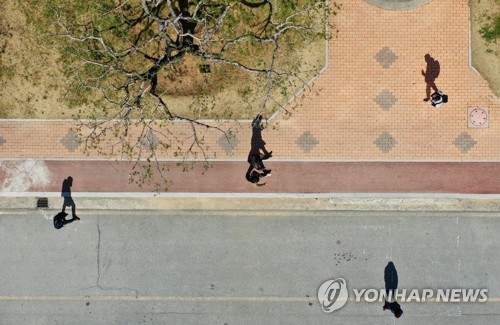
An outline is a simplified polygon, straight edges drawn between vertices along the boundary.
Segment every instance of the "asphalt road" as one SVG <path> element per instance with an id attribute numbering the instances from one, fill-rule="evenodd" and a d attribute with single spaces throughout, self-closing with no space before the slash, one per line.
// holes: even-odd
<path id="1" fill-rule="evenodd" d="M 40 210 L 22 211 L 0 211 L 0 324 L 301 324 L 448 324 L 500 324 L 500 214 L 426 213 L 285 212 L 141 211 L 80 211 L 81 221 L 70 224 L 58 231 L 53 228 L 51 217 L 56 211 Z M 341 277 L 345 279 L 349 288 L 384 288 L 384 268 L 392 260 L 398 273 L 399 288 L 488 288 L 489 301 L 482 303 L 456 303 L 418 302 L 400 303 L 405 314 L 397 321 L 389 311 L 382 311 L 382 303 L 348 301 L 343 308 L 328 314 L 323 312 L 316 296 L 318 288 L 324 281 Z"/>

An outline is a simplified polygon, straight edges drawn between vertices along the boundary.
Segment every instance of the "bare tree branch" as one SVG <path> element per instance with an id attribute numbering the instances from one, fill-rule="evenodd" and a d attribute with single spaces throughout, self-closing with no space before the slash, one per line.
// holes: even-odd
<path id="1" fill-rule="evenodd" d="M 246 76 L 260 98 L 261 111 L 269 111 L 271 106 L 284 109 L 282 100 L 276 97 L 281 93 L 295 92 L 295 83 L 307 86 L 299 63 L 289 64 L 293 57 L 289 53 L 297 44 L 299 37 L 306 40 L 325 32 L 324 18 L 325 7 L 320 0 L 277 1 L 273 0 L 126 0 L 104 1 L 90 0 L 88 11 L 78 16 L 69 4 L 75 0 L 45 0 L 47 9 L 54 18 L 52 36 L 62 40 L 65 58 L 72 58 L 73 67 L 78 66 L 77 79 L 78 90 L 100 95 L 94 109 L 89 114 L 90 120 L 83 120 L 81 133 L 85 138 L 85 148 L 113 154 L 117 152 L 136 161 L 134 168 L 142 165 L 145 143 L 148 151 L 146 160 L 157 162 L 156 171 L 166 177 L 160 169 L 158 157 L 168 151 L 186 158 L 199 153 L 206 162 L 209 155 L 201 130 L 211 130 L 226 136 L 229 142 L 228 130 L 216 123 L 204 121 L 177 112 L 168 105 L 169 98 L 175 95 L 174 78 L 168 79 L 165 75 L 179 75 L 177 67 L 185 62 L 196 62 L 191 64 L 210 64 L 221 68 L 236 69 Z M 182 140 L 175 138 L 179 145 L 170 145 L 174 134 L 168 130 L 168 122 L 181 121 L 190 124 L 190 135 L 185 137 L 184 150 L 180 149 Z M 147 176 L 151 170 L 145 170 L 139 175 Z M 109 136 L 115 136 L 116 140 L 109 140 Z M 153 136 L 159 139 L 151 143 Z"/>

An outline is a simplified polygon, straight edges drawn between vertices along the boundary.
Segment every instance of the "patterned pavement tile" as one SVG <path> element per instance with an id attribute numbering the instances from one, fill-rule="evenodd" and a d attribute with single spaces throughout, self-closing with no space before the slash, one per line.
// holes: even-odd
<path id="1" fill-rule="evenodd" d="M 313 150 L 313 148 L 320 142 L 308 131 L 306 131 L 297 139 L 295 143 L 301 148 L 304 153 L 308 153 Z"/>
<path id="2" fill-rule="evenodd" d="M 395 139 L 391 134 L 387 132 L 383 132 L 374 142 L 374 143 L 379 149 L 385 153 L 387 153 L 398 143 Z"/>
<path id="3" fill-rule="evenodd" d="M 398 100 L 389 90 L 382 90 L 384 91 L 380 92 L 374 100 L 381 108 L 385 111 L 389 110 Z"/>
<path id="4" fill-rule="evenodd" d="M 60 141 L 65 148 L 70 152 L 74 152 L 81 144 L 81 140 L 79 138 L 77 133 L 72 130 L 69 130 L 62 140 Z"/>
<path id="5" fill-rule="evenodd" d="M 217 142 L 219 146 L 223 149 L 226 154 L 232 154 L 240 142 L 234 133 L 227 133 L 225 136 L 224 134 L 220 136 Z"/>
<path id="6" fill-rule="evenodd" d="M 0 146 L 4 144 L 6 142 L 4 138 L 1 136 L 0 137 Z"/>
<path id="7" fill-rule="evenodd" d="M 471 149 L 472 149 L 477 142 L 466 132 L 462 132 L 453 142 L 453 143 L 461 152 L 465 154 L 466 153 Z"/>
<path id="8" fill-rule="evenodd" d="M 159 143 L 159 139 L 158 138 L 151 129 L 148 129 L 145 135 L 143 136 L 142 141 L 142 146 L 146 148 L 156 149 Z"/>
<path id="9" fill-rule="evenodd" d="M 383 47 L 375 56 L 376 61 L 385 68 L 389 68 L 396 60 L 398 58 L 392 50 L 388 47 Z"/>

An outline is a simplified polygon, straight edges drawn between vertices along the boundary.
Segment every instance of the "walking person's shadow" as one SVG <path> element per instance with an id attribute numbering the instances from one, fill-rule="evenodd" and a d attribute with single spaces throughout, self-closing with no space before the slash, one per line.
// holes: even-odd
<path id="1" fill-rule="evenodd" d="M 421 71 L 422 75 L 425 77 L 426 87 L 426 98 L 424 98 L 424 101 L 429 101 L 431 97 L 431 89 L 437 92 L 438 90 L 437 85 L 436 87 L 435 81 L 439 75 L 440 71 L 440 66 L 439 61 L 435 60 L 430 54 L 426 54 L 424 57 L 427 64 L 426 69 Z"/>
<path id="2" fill-rule="evenodd" d="M 72 222 L 80 219 L 76 214 L 76 206 L 72 198 L 71 193 L 71 188 L 73 184 L 73 179 L 70 175 L 68 178 L 64 180 L 62 184 L 61 195 L 64 199 L 63 205 L 62 207 L 62 211 L 55 216 L 53 220 L 55 229 L 59 229 L 63 227 L 63 226 Z M 72 219 L 67 220 L 66 217 L 68 215 L 65 211 L 66 207 L 72 207 Z"/>
<path id="3" fill-rule="evenodd" d="M 263 130 L 262 121 L 262 117 L 263 116 L 259 115 L 253 120 L 252 124 L 252 128 L 251 149 L 251 153 L 259 155 L 261 150 L 264 155 L 263 158 L 264 160 L 270 158 L 272 155 L 272 151 L 270 152 L 269 153 L 265 147 L 266 143 L 263 139 L 262 136 L 262 128 Z"/>
<path id="4" fill-rule="evenodd" d="M 398 283 L 398 274 L 393 262 L 391 261 L 386 265 L 384 272 L 384 277 L 386 294 L 389 300 L 385 300 L 385 303 L 383 307 L 383 311 L 389 309 L 394 315 L 397 318 L 401 317 L 403 311 L 395 298 L 395 295 L 397 291 Z"/>
<path id="5" fill-rule="evenodd" d="M 258 115 L 252 122 L 252 129 L 251 148 L 247 160 L 249 164 L 249 167 L 246 173 L 246 180 L 259 186 L 267 185 L 265 183 L 259 184 L 260 179 L 267 176 L 270 176 L 271 170 L 267 169 L 264 165 L 263 161 L 272 157 L 272 151 L 269 152 L 265 147 L 266 144 L 262 137 L 262 116 Z"/>

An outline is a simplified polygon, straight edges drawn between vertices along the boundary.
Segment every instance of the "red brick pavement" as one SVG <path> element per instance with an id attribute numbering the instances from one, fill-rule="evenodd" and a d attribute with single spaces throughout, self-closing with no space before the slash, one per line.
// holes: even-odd
<path id="1" fill-rule="evenodd" d="M 488 194 L 500 194 L 500 183 L 497 178 L 500 173 L 500 163 L 396 163 L 354 162 L 348 163 L 274 162 L 270 160 L 265 164 L 273 170 L 272 175 L 266 178 L 267 186 L 258 187 L 246 181 L 244 177 L 247 165 L 241 162 L 216 162 L 203 176 L 201 165 L 188 172 L 184 172 L 171 163 L 168 178 L 174 183 L 168 187 L 168 192 L 237 193 L 337 193 L 448 193 Z M 87 192 L 149 192 L 157 190 L 153 184 L 140 187 L 127 181 L 131 165 L 125 162 L 87 161 L 66 162 L 62 161 L 14 162 L 3 161 L 0 165 L 0 189 L 4 192 L 59 192 L 63 180 L 69 176 L 74 178 L 73 192 L 83 195 Z"/>

